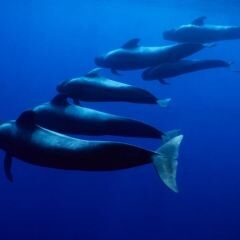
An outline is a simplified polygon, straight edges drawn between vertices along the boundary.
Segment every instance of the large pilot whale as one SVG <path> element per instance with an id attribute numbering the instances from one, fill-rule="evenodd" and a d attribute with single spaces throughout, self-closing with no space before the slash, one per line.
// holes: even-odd
<path id="1" fill-rule="evenodd" d="M 135 103 L 154 104 L 158 104 L 162 107 L 166 107 L 171 99 L 169 98 L 163 99 L 159 99 L 149 92 L 141 88 L 136 87 L 123 83 L 119 82 L 100 76 L 99 73 L 100 69 L 96 68 L 91 71 L 84 76 L 64 81 L 57 86 L 57 89 L 59 93 L 70 97 L 74 100 L 75 104 L 79 104 L 79 101 L 86 101 L 115 102 L 130 102 Z"/>
<path id="2" fill-rule="evenodd" d="M 169 30 L 163 32 L 163 37 L 165 40 L 169 40 L 178 42 L 205 43 L 220 41 L 225 40 L 229 40 L 240 39 L 240 26 L 235 26 L 213 25 L 206 25 L 205 22 L 206 17 L 200 17 L 194 20 L 193 20 L 191 24 L 183 25 L 177 28 Z"/>
<path id="3" fill-rule="evenodd" d="M 102 56 L 96 57 L 95 62 L 98 66 L 111 69 L 113 73 L 117 73 L 118 70 L 133 70 L 142 69 L 160 64 L 162 63 L 174 61 L 184 58 L 197 52 L 207 46 L 197 43 L 186 43 L 170 45 L 167 46 L 153 47 L 140 46 L 139 43 L 140 40 L 136 38 L 131 40 L 126 43 L 120 48 L 111 51 Z"/>
<path id="4" fill-rule="evenodd" d="M 28 163 L 51 168 L 71 170 L 80 170 L 103 171 L 125 169 L 143 165 L 153 163 L 158 174 L 164 183 L 172 190 L 177 192 L 176 178 L 177 162 L 179 147 L 183 137 L 182 135 L 176 136 L 165 143 L 155 152 L 144 149 L 136 146 L 123 143 L 104 141 L 86 141 L 70 137 L 51 131 L 36 125 L 35 120 L 35 113 L 32 111 L 24 111 L 16 121 L 9 121 L 0 125 L 0 148 L 6 152 L 4 163 L 5 174 L 11 182 L 12 180 L 11 166 L 13 156 Z"/>
<path id="5" fill-rule="evenodd" d="M 197 71 L 209 69 L 214 68 L 226 68 L 231 66 L 231 64 L 232 63 L 221 60 L 215 60 L 211 59 L 213 60 L 181 60 L 176 62 L 163 64 L 150 68 L 146 69 L 142 74 L 142 78 L 145 80 L 158 80 L 162 83 L 167 85 L 166 79 L 169 78 L 175 77 L 180 75 Z"/>
<path id="6" fill-rule="evenodd" d="M 162 138 L 163 134 L 166 135 L 161 131 L 151 126 L 139 121 L 128 118 L 118 116 L 75 105 L 76 104 L 71 104 L 67 101 L 67 97 L 63 95 L 58 95 L 51 100 L 51 101 L 36 107 L 32 110 L 35 112 L 37 124 L 46 128 L 59 132 L 67 134 L 106 135 L 114 135 L 136 137 Z"/>

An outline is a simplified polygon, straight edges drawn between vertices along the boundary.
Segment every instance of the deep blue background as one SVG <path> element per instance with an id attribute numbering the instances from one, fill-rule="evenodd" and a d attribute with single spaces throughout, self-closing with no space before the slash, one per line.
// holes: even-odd
<path id="1" fill-rule="evenodd" d="M 107 70 L 102 73 L 117 80 L 144 87 L 160 97 L 172 97 L 173 101 L 168 109 L 146 105 L 98 103 L 94 104 L 86 103 L 86 106 L 142 120 L 163 130 L 181 128 L 185 137 L 180 151 L 178 178 L 180 193 L 175 195 L 165 187 L 156 175 L 152 166 L 146 166 L 128 170 L 108 173 L 68 172 L 32 166 L 16 160 L 13 167 L 14 184 L 10 184 L 5 178 L 2 166 L 0 173 L 0 240 L 24 239 L 28 240 L 57 239 L 61 240 L 78 239 L 132 240 L 136 239 L 193 240 L 234 240 L 240 239 L 240 143 L 239 139 L 240 127 L 240 75 L 227 70 L 218 69 L 186 75 L 171 80 L 171 86 L 163 86 L 156 82 L 145 82 L 140 79 L 140 72 L 126 72 L 120 77 L 112 76 Z M 240 25 L 238 1 L 189 1 L 168 0 L 166 4 L 161 1 L 111 0 L 66 1 L 60 0 L 14 0 L 10 1 L 2 0 L 0 8 L 1 35 L 0 42 L 1 55 L 0 62 L 0 107 L 2 120 L 14 119 L 24 110 L 49 100 L 55 93 L 55 85 L 66 78 L 80 76 L 95 66 L 93 60 L 96 55 L 118 47 L 130 38 L 141 37 L 143 45 L 154 45 L 169 44 L 161 39 L 161 31 L 188 22 L 201 15 L 207 15 L 211 23 Z M 193 56 L 192 59 L 219 58 L 235 62 L 233 69 L 240 69 L 239 57 L 240 41 L 218 43 L 216 48 L 207 49 Z M 115 139 L 132 143 L 154 150 L 161 143 L 148 139 L 139 139 L 109 138 L 105 137 L 101 139 Z"/>

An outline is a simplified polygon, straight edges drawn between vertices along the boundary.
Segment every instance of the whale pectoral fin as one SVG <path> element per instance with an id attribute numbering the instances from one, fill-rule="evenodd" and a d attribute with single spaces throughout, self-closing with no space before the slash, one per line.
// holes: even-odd
<path id="1" fill-rule="evenodd" d="M 133 39 L 132 39 L 125 43 L 122 47 L 122 48 L 127 49 L 137 48 L 139 45 L 140 38 L 139 40 L 139 38 L 135 38 Z"/>
<path id="2" fill-rule="evenodd" d="M 81 106 L 79 99 L 75 98 L 73 98 L 73 103 L 76 105 Z"/>
<path id="3" fill-rule="evenodd" d="M 203 26 L 205 23 L 205 21 L 207 17 L 205 16 L 201 16 L 203 17 L 199 17 L 195 19 L 191 22 L 192 25 Z"/>
<path id="4" fill-rule="evenodd" d="M 13 182 L 13 178 L 11 170 L 12 164 L 12 156 L 8 153 L 6 153 L 4 160 L 4 168 L 5 174 L 7 178 L 10 182 Z"/>
<path id="5" fill-rule="evenodd" d="M 85 75 L 86 77 L 93 78 L 99 77 L 99 72 L 103 69 L 101 68 L 94 68 L 94 69 L 90 71 L 86 74 Z"/>
<path id="6" fill-rule="evenodd" d="M 17 118 L 16 123 L 18 125 L 21 127 L 26 128 L 34 128 L 36 123 L 35 114 L 36 113 L 32 110 L 29 110 L 25 111 Z"/>
<path id="7" fill-rule="evenodd" d="M 169 85 L 168 81 L 167 83 L 166 80 L 162 79 L 158 79 L 158 80 L 161 84 L 168 85 Z"/>
<path id="8" fill-rule="evenodd" d="M 117 70 L 112 68 L 111 70 L 112 74 L 116 75 L 121 76 L 121 75 Z"/>
<path id="9" fill-rule="evenodd" d="M 177 192 L 178 192 L 178 189 L 176 181 L 176 177 L 178 161 L 179 150 L 183 137 L 183 135 L 179 135 L 171 139 L 165 143 L 156 151 L 156 155 L 154 155 L 152 159 L 153 163 L 154 166 L 160 178 L 161 178 L 165 185 L 169 187 L 172 191 Z"/>

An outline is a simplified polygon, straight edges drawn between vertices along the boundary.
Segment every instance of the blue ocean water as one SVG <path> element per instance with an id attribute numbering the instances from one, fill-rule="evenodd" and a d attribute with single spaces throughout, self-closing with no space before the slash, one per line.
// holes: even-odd
<path id="1" fill-rule="evenodd" d="M 235 240 L 240 239 L 240 189 L 239 185 L 240 153 L 239 148 L 240 118 L 240 74 L 224 69 L 215 69 L 182 76 L 172 79 L 169 86 L 164 86 L 156 82 L 144 82 L 140 77 L 140 71 L 125 72 L 120 76 L 114 76 L 108 70 L 104 70 L 105 75 L 114 79 L 145 88 L 160 97 L 172 97 L 170 108 L 162 109 L 156 106 L 121 103 L 83 103 L 88 107 L 141 120 L 165 131 L 180 127 L 185 137 L 180 151 L 178 175 L 179 194 L 173 193 L 161 183 L 152 166 L 144 166 L 128 170 L 104 173 L 62 171 L 33 166 L 14 159 L 13 169 L 14 183 L 9 183 L 4 175 L 3 166 L 0 173 L 0 240 L 23 239 L 40 240 L 45 239 L 97 239 L 113 240 L 154 239 L 173 240 L 178 239 Z M 92 0 L 85 1 L 41 0 L 5 1 L 1 3 L 0 17 L 1 27 L 0 46 L 1 50 L 0 67 L 1 71 L 0 98 L 1 120 L 15 119 L 22 111 L 33 107 L 49 100 L 56 94 L 55 87 L 60 81 L 73 77 L 80 76 L 95 67 L 93 60 L 95 56 L 118 47 L 131 38 L 140 37 L 143 45 L 161 45 L 170 43 L 162 39 L 162 31 L 186 23 L 199 16 L 207 15 L 209 23 L 232 25 L 239 25 L 239 1 L 211 1 L 190 0 L 148 1 L 124 0 L 120 1 Z M 234 62 L 233 68 L 239 71 L 239 41 L 218 42 L 216 47 L 204 50 L 192 56 L 191 59 L 218 58 Z M 154 150 L 160 145 L 159 140 L 111 137 L 100 137 L 103 139 L 123 141 Z M 93 137 L 81 136 L 86 139 L 94 139 Z"/>

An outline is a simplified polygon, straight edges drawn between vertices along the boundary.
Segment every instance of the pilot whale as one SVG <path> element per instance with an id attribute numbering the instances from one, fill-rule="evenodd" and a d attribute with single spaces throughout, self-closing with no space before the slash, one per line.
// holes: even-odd
<path id="1" fill-rule="evenodd" d="M 159 81 L 164 84 L 168 84 L 167 83 L 164 79 L 175 77 L 180 75 L 197 71 L 209 69 L 214 68 L 227 68 L 231 66 L 231 63 L 221 60 L 181 60 L 176 62 L 163 64 L 147 69 L 142 73 L 142 78 L 145 80 L 159 80 Z"/>
<path id="2" fill-rule="evenodd" d="M 24 111 L 16 121 L 9 121 L 0 125 L 0 148 L 6 152 L 4 163 L 5 174 L 11 182 L 13 178 L 11 172 L 12 156 L 31 164 L 52 168 L 70 170 L 107 171 L 125 169 L 143 165 L 153 163 L 158 174 L 164 183 L 172 190 L 177 192 L 176 178 L 177 162 L 179 147 L 183 137 L 182 135 L 176 136 L 165 143 L 155 152 L 144 149 L 136 146 L 123 143 L 104 141 L 90 141 L 82 140 L 66 136 L 46 129 L 35 124 L 35 113 L 32 111 Z"/>
<path id="3" fill-rule="evenodd" d="M 165 40 L 169 40 L 178 42 L 205 43 L 220 41 L 225 40 L 229 40 L 240 39 L 240 26 L 233 26 L 211 25 L 206 25 L 205 22 L 206 17 L 200 17 L 196 19 L 190 24 L 184 25 L 183 25 L 177 28 L 169 30 L 163 32 L 163 37 Z"/>
<path id="4" fill-rule="evenodd" d="M 36 107 L 32 110 L 35 112 L 37 124 L 45 128 L 53 130 L 59 132 L 67 134 L 75 134 L 98 135 L 113 135 L 135 137 L 162 138 L 163 132 L 151 126 L 139 121 L 128 118 L 118 116 L 75 105 L 76 104 L 71 104 L 67 101 L 67 97 L 63 95 L 58 95 L 51 100 L 51 101 Z"/>
<path id="5" fill-rule="evenodd" d="M 198 43 L 186 43 L 164 46 L 156 47 L 152 47 L 140 46 L 139 43 L 140 39 L 135 38 L 131 40 L 124 44 L 121 48 L 113 50 L 109 52 L 104 55 L 95 58 L 95 62 L 99 67 L 110 68 L 114 74 L 119 70 L 125 71 L 128 70 L 133 70 L 142 69 L 157 65 L 162 63 L 176 61 L 191 55 L 209 46 Z"/>
<path id="6" fill-rule="evenodd" d="M 157 98 L 149 92 L 143 89 L 119 82 L 100 76 L 98 72 L 102 69 L 96 68 L 91 71 L 84 76 L 65 81 L 61 83 L 57 86 L 57 91 L 61 94 L 65 95 L 72 98 L 76 104 L 80 104 L 79 101 L 87 101 L 94 102 L 92 101 L 105 102 L 129 102 L 136 103 L 153 104 L 157 104 L 162 107 L 166 107 L 171 99 L 170 98 L 162 99 L 162 100 Z"/>

